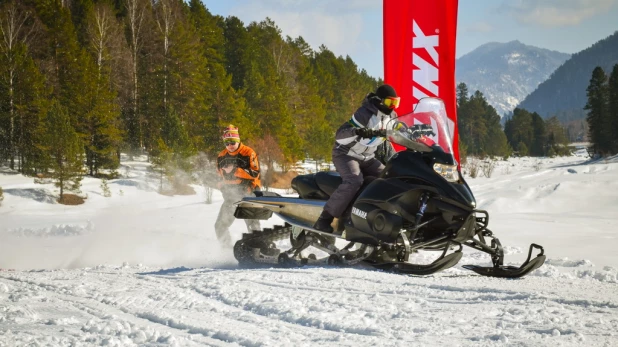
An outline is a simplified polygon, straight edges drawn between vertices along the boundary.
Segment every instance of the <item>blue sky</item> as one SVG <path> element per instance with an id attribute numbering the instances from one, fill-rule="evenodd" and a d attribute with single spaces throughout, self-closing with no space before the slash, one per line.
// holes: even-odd
<path id="1" fill-rule="evenodd" d="M 504 42 L 518 40 L 525 44 L 567 53 L 577 53 L 618 30 L 618 0 L 459 0 L 457 48 L 457 58 L 488 42 Z M 202 0 L 211 13 L 226 17 L 232 15 L 238 17 L 247 25 L 253 21 L 260 21 L 268 17 L 274 20 L 285 36 L 297 37 L 301 36 L 316 50 L 322 43 L 337 55 L 348 55 L 372 76 L 383 78 L 382 38 L 382 0 Z"/>

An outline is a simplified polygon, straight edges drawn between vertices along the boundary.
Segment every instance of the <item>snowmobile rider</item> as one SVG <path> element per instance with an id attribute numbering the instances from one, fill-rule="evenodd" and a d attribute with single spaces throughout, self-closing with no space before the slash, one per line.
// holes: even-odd
<path id="1" fill-rule="evenodd" d="M 234 214 L 235 209 L 234 203 L 251 194 L 254 190 L 260 190 L 261 185 L 260 178 L 260 171 L 258 159 L 256 152 L 251 148 L 241 143 L 238 128 L 230 124 L 224 130 L 222 138 L 225 144 L 226 148 L 219 153 L 216 164 L 217 172 L 221 179 L 217 186 L 221 191 L 224 201 L 219 212 L 215 225 L 216 236 L 223 247 L 231 247 L 231 240 L 229 232 L 229 228 L 235 219 Z M 259 220 L 244 219 L 249 231 L 260 230 L 260 225 Z"/>
<path id="2" fill-rule="evenodd" d="M 365 176 L 373 176 L 377 177 L 384 168 L 384 164 L 375 158 L 375 152 L 377 147 L 385 141 L 385 127 L 390 120 L 397 118 L 397 114 L 394 110 L 399 106 L 400 99 L 392 86 L 385 84 L 378 87 L 375 92 L 368 93 L 361 105 L 352 116 L 350 120 L 339 127 L 335 136 L 336 140 L 332 152 L 332 160 L 338 173 L 342 177 L 342 182 L 327 201 L 321 214 L 314 225 L 315 229 L 326 232 L 334 232 L 331 224 L 335 217 L 340 218 L 362 185 Z"/>

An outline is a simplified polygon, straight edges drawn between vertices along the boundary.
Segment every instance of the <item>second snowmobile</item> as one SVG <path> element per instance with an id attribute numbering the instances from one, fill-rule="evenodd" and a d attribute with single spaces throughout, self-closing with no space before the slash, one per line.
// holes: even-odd
<path id="1" fill-rule="evenodd" d="M 508 266 L 504 264 L 504 252 L 500 242 L 488 227 L 489 217 L 487 212 L 476 208 L 476 201 L 468 185 L 462 176 L 453 154 L 452 137 L 443 101 L 437 98 L 425 98 L 420 100 L 413 112 L 399 117 L 383 131 L 388 140 L 405 148 L 390 158 L 379 178 L 367 177 L 361 189 L 343 216 L 333 222 L 334 234 L 322 232 L 312 227 L 322 210 L 327 199 L 342 181 L 337 173 L 327 172 L 297 176 L 292 182 L 292 188 L 298 193 L 298 197 L 289 197 L 267 192 L 255 192 L 255 196 L 243 198 L 237 205 L 235 216 L 241 219 L 270 219 L 274 213 L 286 224 L 245 234 L 234 246 L 234 255 L 241 265 L 264 264 L 286 266 L 310 264 L 326 264 L 348 266 L 362 264 L 389 271 L 418 275 L 426 275 L 450 268 L 461 260 L 463 245 L 487 253 L 491 258 L 492 266 L 462 265 L 466 268 L 484 276 L 515 278 L 524 276 L 542 265 L 545 261 L 544 248 L 535 244 L 530 244 L 527 260 L 520 266 Z M 438 251 L 437 259 L 428 264 L 410 263 L 410 254 L 420 251 Z M 289 240 L 290 247 L 286 250 L 277 249 L 282 240 Z M 308 253 L 312 248 L 320 251 Z M 336 243 L 346 243 L 342 248 Z"/>

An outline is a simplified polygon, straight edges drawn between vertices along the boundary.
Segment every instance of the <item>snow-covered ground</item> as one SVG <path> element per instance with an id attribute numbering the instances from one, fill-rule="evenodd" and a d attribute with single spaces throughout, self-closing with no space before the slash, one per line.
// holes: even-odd
<path id="1" fill-rule="evenodd" d="M 0 346 L 138 345 L 219 346 L 485 346 L 507 345 L 526 346 L 618 346 L 618 157 L 593 162 L 584 157 L 574 156 L 565 158 L 514 158 L 499 162 L 491 178 L 468 178 L 480 208 L 490 212 L 490 227 L 505 245 L 507 262 L 518 264 L 525 259 L 529 243 L 542 244 L 548 257 L 546 264 L 526 277 L 514 280 L 487 278 L 461 268 L 466 263 L 489 265 L 489 257 L 468 250 L 457 267 L 431 276 L 417 277 L 390 274 L 367 269 L 308 267 L 292 269 L 239 269 L 230 250 L 220 250 L 212 228 L 222 199 L 216 191 L 213 204 L 205 204 L 204 188 L 195 185 L 196 195 L 170 197 L 156 193 L 157 182 L 149 178 L 145 161 L 123 161 L 122 178 L 109 181 L 112 197 L 103 197 L 100 180 L 86 178 L 81 191 L 88 196 L 85 205 L 65 206 L 52 202 L 53 186 L 34 184 L 32 179 L 3 170 L 0 179 L 5 198 L 0 207 L 0 299 Z M 231 227 L 234 237 L 239 239 L 245 224 L 239 220 Z M 282 223 L 274 218 L 264 225 Z"/>

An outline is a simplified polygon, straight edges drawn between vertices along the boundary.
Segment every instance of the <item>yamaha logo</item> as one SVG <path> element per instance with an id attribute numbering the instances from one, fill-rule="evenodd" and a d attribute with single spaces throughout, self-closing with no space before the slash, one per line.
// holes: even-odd
<path id="1" fill-rule="evenodd" d="M 367 219 L 367 212 L 360 210 L 357 208 L 353 207 L 352 210 L 352 214 L 359 216 L 360 218 Z"/>

